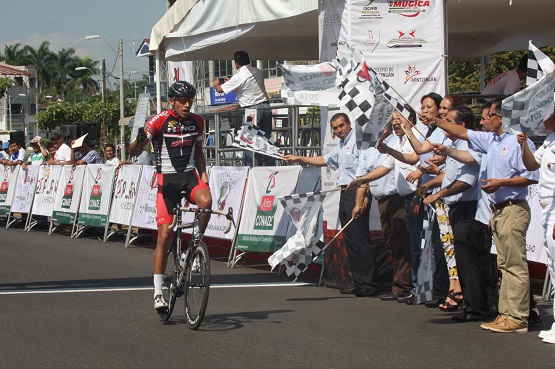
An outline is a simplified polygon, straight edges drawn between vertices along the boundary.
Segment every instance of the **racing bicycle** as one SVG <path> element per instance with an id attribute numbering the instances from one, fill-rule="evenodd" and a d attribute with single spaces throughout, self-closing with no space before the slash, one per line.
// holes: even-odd
<path id="1" fill-rule="evenodd" d="M 161 320 L 166 321 L 171 317 L 177 297 L 184 296 L 186 321 L 189 328 L 194 330 L 199 327 L 203 319 L 208 302 L 210 283 L 210 262 L 208 249 L 205 243 L 200 240 L 200 220 L 203 214 L 212 214 L 226 216 L 227 223 L 223 233 L 228 233 L 233 223 L 233 211 L 231 207 L 225 212 L 217 210 L 182 207 L 177 207 L 174 211 L 174 219 L 170 227 L 175 230 L 175 236 L 168 253 L 167 263 L 163 283 L 163 296 L 168 304 L 168 309 L 158 314 Z M 192 228 L 191 242 L 182 241 L 182 231 L 187 228 Z M 183 215 L 186 211 L 194 214 L 194 221 L 183 224 Z"/>

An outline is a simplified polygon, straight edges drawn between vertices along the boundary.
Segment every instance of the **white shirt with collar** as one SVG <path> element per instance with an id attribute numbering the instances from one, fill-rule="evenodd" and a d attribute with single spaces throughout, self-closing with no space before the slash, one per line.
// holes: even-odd
<path id="1" fill-rule="evenodd" d="M 244 65 L 239 68 L 236 74 L 231 77 L 228 81 L 221 85 L 223 92 L 227 94 L 235 90 L 238 100 L 240 107 L 246 107 L 259 104 L 268 101 L 267 93 L 265 88 L 263 72 L 259 69 L 250 65 Z"/>
<path id="2" fill-rule="evenodd" d="M 382 165 L 387 168 L 394 169 L 394 178 L 398 193 L 403 196 L 409 195 L 415 191 L 417 187 L 417 183 L 411 183 L 406 180 L 406 178 L 412 171 L 416 170 L 416 166 L 407 164 L 396 159 L 392 156 L 388 156 Z M 393 149 L 402 153 L 413 153 L 414 151 L 407 138 L 404 134 L 393 147 Z M 415 133 L 413 129 L 413 134 Z"/>
<path id="3" fill-rule="evenodd" d="M 67 144 L 63 143 L 62 144 L 56 152 L 55 157 L 54 157 L 57 162 L 66 162 L 70 161 L 71 157 L 71 150 L 72 150 Z"/>

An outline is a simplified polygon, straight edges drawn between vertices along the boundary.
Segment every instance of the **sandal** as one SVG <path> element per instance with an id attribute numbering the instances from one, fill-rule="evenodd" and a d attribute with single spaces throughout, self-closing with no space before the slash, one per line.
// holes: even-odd
<path id="1" fill-rule="evenodd" d="M 459 310 L 458 309 L 462 304 L 464 300 L 462 291 L 458 292 L 454 292 L 453 290 L 450 290 L 447 296 L 450 300 L 451 300 L 456 304 L 450 304 L 452 303 L 446 301 L 441 305 L 438 308 L 443 311 L 447 312 L 451 312 Z"/>

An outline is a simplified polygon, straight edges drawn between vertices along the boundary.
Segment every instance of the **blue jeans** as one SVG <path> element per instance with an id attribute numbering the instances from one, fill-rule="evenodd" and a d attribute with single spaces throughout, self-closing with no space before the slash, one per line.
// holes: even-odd
<path id="1" fill-rule="evenodd" d="M 411 275 L 413 288 L 410 292 L 414 293 L 418 284 L 417 278 L 421 252 L 421 244 L 423 236 L 423 210 L 421 205 L 419 214 L 415 216 L 412 215 L 410 211 L 410 205 L 414 196 L 412 194 L 405 196 L 405 208 L 406 224 L 409 232 L 412 258 L 412 271 Z"/>

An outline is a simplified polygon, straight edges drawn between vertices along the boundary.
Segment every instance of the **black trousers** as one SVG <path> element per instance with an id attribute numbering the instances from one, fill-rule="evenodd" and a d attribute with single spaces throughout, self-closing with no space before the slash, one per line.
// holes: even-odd
<path id="1" fill-rule="evenodd" d="M 475 317 L 484 317 L 488 315 L 489 309 L 483 275 L 481 257 L 484 241 L 483 237 L 484 233 L 484 225 L 475 219 L 477 205 L 477 201 L 466 201 L 449 205 L 449 216 L 453 231 L 455 252 L 458 273 L 466 305 L 466 313 Z"/>
<path id="2" fill-rule="evenodd" d="M 433 299 L 445 300 L 449 291 L 449 279 L 448 270 L 443 247 L 439 230 L 439 226 L 436 218 L 434 216 L 432 232 L 432 245 L 434 256 L 434 262 L 435 268 L 433 278 Z"/>
<path id="3" fill-rule="evenodd" d="M 376 260 L 376 250 L 370 239 L 369 222 L 369 209 L 348 226 L 343 233 L 347 247 L 347 252 L 351 268 L 353 283 L 353 287 L 361 289 L 378 291 L 378 268 Z M 356 199 L 356 191 L 342 191 L 340 196 L 339 209 L 339 219 L 342 227 L 348 223 L 352 216 L 352 211 L 355 205 Z"/>

